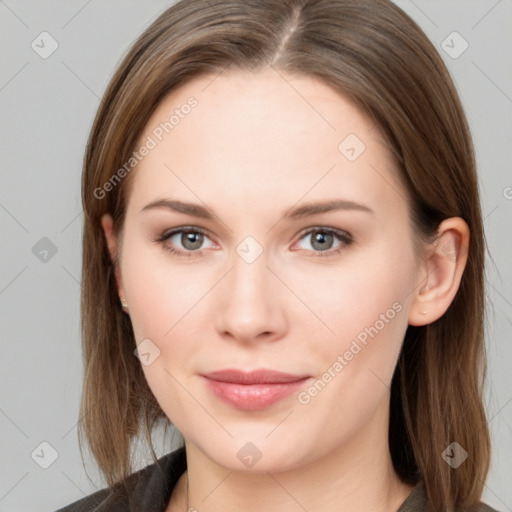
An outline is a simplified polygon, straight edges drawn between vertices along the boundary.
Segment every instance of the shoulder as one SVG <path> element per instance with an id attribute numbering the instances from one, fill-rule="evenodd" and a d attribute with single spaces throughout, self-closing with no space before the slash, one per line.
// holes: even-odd
<path id="1" fill-rule="evenodd" d="M 420 480 L 413 489 L 410 494 L 400 507 L 397 512 L 422 512 L 427 510 L 427 501 L 425 488 L 423 480 Z M 500 512 L 484 503 L 479 503 L 473 512 Z"/>
<path id="2" fill-rule="evenodd" d="M 57 510 L 57 512 L 121 512 L 127 510 L 127 496 L 122 485 L 118 485 L 113 488 L 106 488 L 89 495 Z"/>
<path id="3" fill-rule="evenodd" d="M 132 474 L 123 481 L 114 486 L 100 490 L 57 510 L 56 512 L 126 512 L 126 510 L 141 510 L 164 511 L 173 489 L 179 478 L 186 468 L 186 459 L 185 448 L 183 447 L 165 455 L 152 464 Z"/>
<path id="4" fill-rule="evenodd" d="M 122 502 L 119 498 L 122 496 L 116 497 L 115 492 L 107 488 L 85 497 L 66 506 L 57 510 L 57 512 L 98 512 L 108 510 L 111 512 L 124 510 Z M 115 503 L 117 500 L 117 506 Z"/>

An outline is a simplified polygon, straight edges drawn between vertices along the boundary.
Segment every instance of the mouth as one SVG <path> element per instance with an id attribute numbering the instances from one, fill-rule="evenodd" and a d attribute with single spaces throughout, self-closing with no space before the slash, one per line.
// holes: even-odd
<path id="1" fill-rule="evenodd" d="M 246 372 L 234 369 L 228 369 L 200 375 L 205 379 L 208 388 L 216 398 L 239 409 L 252 410 L 257 410 L 266 408 L 290 395 L 299 389 L 311 377 L 307 375 L 297 375 L 264 369 Z"/>

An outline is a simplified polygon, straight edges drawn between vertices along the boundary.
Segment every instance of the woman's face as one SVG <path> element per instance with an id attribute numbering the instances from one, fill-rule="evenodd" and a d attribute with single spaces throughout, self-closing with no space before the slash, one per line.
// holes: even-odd
<path id="1" fill-rule="evenodd" d="M 390 384 L 408 322 L 419 266 L 414 252 L 406 196 L 377 127 L 335 91 L 318 80 L 281 74 L 270 68 L 255 74 L 233 71 L 194 80 L 168 96 L 154 112 L 138 144 L 141 161 L 132 172 L 120 261 L 120 293 L 126 297 L 145 376 L 162 409 L 185 437 L 211 459 L 228 468 L 241 470 L 254 464 L 254 471 L 285 470 L 347 448 L 364 434 L 387 432 Z M 307 378 L 296 384 L 257 386 L 214 384 L 202 375 L 224 369 L 253 370 L 268 369 Z M 171 208 L 171 200 L 187 206 L 188 213 Z M 331 209 L 322 207 L 330 202 L 337 205 Z"/>

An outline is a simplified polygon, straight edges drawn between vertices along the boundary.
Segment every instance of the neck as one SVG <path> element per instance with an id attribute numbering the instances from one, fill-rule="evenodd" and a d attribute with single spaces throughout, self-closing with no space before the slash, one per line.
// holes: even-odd
<path id="1" fill-rule="evenodd" d="M 396 512 L 413 488 L 402 483 L 394 471 L 389 450 L 387 429 L 382 427 L 382 420 L 385 415 L 385 410 L 376 413 L 352 438 L 325 454 L 290 470 L 278 472 L 267 471 L 261 472 L 234 470 L 218 465 L 193 443 L 186 441 L 187 463 L 188 470 L 181 482 L 181 510 L 208 512 L 219 510 L 226 512 L 242 510 L 248 512 L 266 510 L 284 512 L 295 512 L 301 509 L 322 512 Z"/>

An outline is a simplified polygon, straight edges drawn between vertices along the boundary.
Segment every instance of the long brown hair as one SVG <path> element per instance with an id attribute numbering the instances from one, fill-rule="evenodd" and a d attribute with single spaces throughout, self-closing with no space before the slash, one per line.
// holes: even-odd
<path id="1" fill-rule="evenodd" d="M 479 502 L 489 467 L 490 441 L 482 398 L 486 364 L 484 348 L 484 262 L 485 246 L 472 141 L 462 104 L 443 60 L 418 25 L 389 0 L 183 0 L 166 10 L 134 43 L 112 78 L 97 113 L 86 150 L 82 186 L 84 216 L 82 292 L 82 323 L 84 378 L 79 435 L 81 451 L 83 434 L 109 486 L 132 473 L 132 441 L 144 433 L 156 461 L 149 434 L 157 423 L 167 419 L 148 386 L 134 350 L 136 346 L 130 321 L 120 308 L 112 262 L 99 221 L 104 213 L 113 215 L 115 235 L 121 236 L 130 176 L 112 181 L 130 158 L 152 112 L 170 91 L 201 75 L 218 73 L 228 68 L 257 70 L 269 65 L 282 72 L 319 78 L 348 98 L 381 128 L 410 199 L 411 220 L 422 239 L 430 239 L 441 220 L 459 215 L 468 223 L 471 235 L 467 265 L 459 289 L 449 309 L 438 321 L 423 327 L 408 327 L 392 383 L 389 435 L 391 454 L 395 470 L 403 481 L 414 484 L 423 478 L 431 510 L 467 510 Z M 455 470 L 440 455 L 451 442 L 457 442 L 470 454 L 467 460 Z"/>

